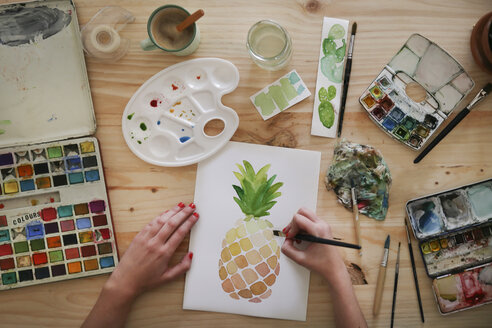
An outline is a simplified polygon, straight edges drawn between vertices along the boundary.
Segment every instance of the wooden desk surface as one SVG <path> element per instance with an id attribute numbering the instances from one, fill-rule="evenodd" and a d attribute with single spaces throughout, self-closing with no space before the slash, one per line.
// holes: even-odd
<path id="1" fill-rule="evenodd" d="M 396 307 L 395 326 L 421 327 L 403 222 L 405 202 L 412 198 L 483 179 L 492 177 L 492 107 L 492 96 L 484 101 L 478 110 L 473 112 L 434 150 L 418 165 L 411 164 L 416 153 L 392 140 L 370 121 L 358 102 L 358 98 L 366 87 L 412 33 L 421 33 L 449 51 L 465 67 L 477 84 L 467 101 L 492 77 L 482 72 L 474 62 L 469 47 L 469 38 L 473 24 L 492 7 L 489 0 L 413 1 L 354 0 L 312 1 L 175 1 L 190 11 L 203 8 L 206 14 L 199 22 L 202 38 L 198 51 L 185 59 L 159 52 L 143 52 L 139 46 L 139 40 L 146 38 L 146 21 L 151 12 L 164 2 L 131 0 L 115 1 L 75 0 L 80 23 L 85 24 L 103 5 L 118 5 L 132 12 L 137 19 L 122 32 L 122 36 L 132 40 L 131 49 L 123 59 L 113 64 L 101 64 L 90 58 L 86 59 L 98 127 L 96 135 L 100 140 L 104 161 L 104 167 L 121 257 L 136 233 L 157 214 L 179 202 L 193 202 L 196 165 L 178 168 L 163 168 L 147 164 L 133 155 L 125 144 L 121 131 L 121 115 L 130 97 L 147 79 L 164 68 L 188 58 L 219 57 L 232 61 L 240 71 L 240 82 L 237 90 L 223 98 L 224 104 L 236 110 L 240 118 L 240 125 L 232 140 L 251 143 L 274 145 L 321 151 L 322 157 L 317 213 L 332 225 L 335 235 L 349 242 L 355 241 L 351 213 L 338 204 L 333 193 L 326 191 L 323 181 L 336 140 L 310 136 L 313 96 L 265 123 L 249 101 L 249 96 L 292 69 L 296 69 L 314 94 L 323 16 L 344 18 L 359 23 L 343 131 L 343 136 L 352 141 L 372 145 L 381 151 L 390 168 L 393 179 L 388 217 L 382 223 L 362 216 L 361 226 L 364 255 L 360 259 L 355 251 L 341 249 L 347 263 L 356 263 L 361 267 L 368 284 L 354 286 L 359 301 L 370 327 L 389 326 L 397 242 L 402 241 L 400 277 Z M 243 326 L 326 327 L 334 324 L 331 298 L 326 283 L 316 274 L 311 274 L 307 322 L 280 321 L 226 314 L 182 310 L 184 277 L 140 297 L 134 306 L 128 320 L 128 326 L 219 327 Z M 92 307 L 107 275 L 0 292 L 0 326 L 79 326 Z M 286 28 L 292 37 L 294 53 L 289 66 L 282 71 L 270 73 L 259 69 L 248 57 L 245 46 L 247 31 L 253 23 L 264 18 L 274 19 Z M 427 326 L 466 327 L 490 327 L 491 305 L 447 316 L 439 315 L 431 289 L 431 279 L 426 276 L 421 258 L 415 246 L 416 260 Z M 373 317 L 372 309 L 375 287 L 384 240 L 388 233 L 393 237 L 381 311 L 378 317 Z M 177 256 L 185 255 L 188 243 L 187 239 L 179 248 Z"/>

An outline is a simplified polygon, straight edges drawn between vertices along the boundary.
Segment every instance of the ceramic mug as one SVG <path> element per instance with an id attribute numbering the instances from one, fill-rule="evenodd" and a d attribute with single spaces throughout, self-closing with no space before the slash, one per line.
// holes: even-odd
<path id="1" fill-rule="evenodd" d="M 180 33 L 176 29 L 177 25 L 190 15 L 188 11 L 181 7 L 176 5 L 165 5 L 156 9 L 149 17 L 147 25 L 148 38 L 140 42 L 141 48 L 145 51 L 160 49 L 166 52 L 179 56 L 185 56 L 194 52 L 198 47 L 200 40 L 200 33 L 197 25 L 194 23 Z"/>

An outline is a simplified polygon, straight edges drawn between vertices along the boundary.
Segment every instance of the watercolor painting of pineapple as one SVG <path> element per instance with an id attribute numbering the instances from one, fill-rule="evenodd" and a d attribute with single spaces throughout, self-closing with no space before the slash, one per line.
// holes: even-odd
<path id="1" fill-rule="evenodd" d="M 276 174 L 268 178 L 267 172 L 270 168 L 269 164 L 264 166 L 255 173 L 254 169 L 248 161 L 243 161 L 243 166 L 236 164 L 240 172 L 232 172 L 239 181 L 241 186 L 233 185 L 238 197 L 233 198 L 245 216 L 236 221 L 235 226 L 228 230 L 223 240 L 219 263 L 219 273 L 222 289 L 232 298 L 237 300 L 246 299 L 250 302 L 259 303 L 273 294 L 271 288 L 276 281 L 280 271 L 280 248 L 273 236 L 272 230 L 273 224 L 265 218 L 270 215 L 269 211 L 277 202 L 273 200 L 282 195 L 278 190 L 283 185 L 282 181 L 274 183 Z"/>

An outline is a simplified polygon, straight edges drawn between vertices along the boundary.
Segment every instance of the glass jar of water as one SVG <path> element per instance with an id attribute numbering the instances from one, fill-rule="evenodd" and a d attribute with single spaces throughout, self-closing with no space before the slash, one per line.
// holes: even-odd
<path id="1" fill-rule="evenodd" d="M 250 56 L 257 65 L 264 69 L 273 71 L 278 70 L 286 66 L 290 59 L 292 52 L 292 46 L 291 39 L 287 31 L 274 21 L 268 20 L 262 20 L 253 25 L 248 32 L 247 41 L 247 48 Z"/>

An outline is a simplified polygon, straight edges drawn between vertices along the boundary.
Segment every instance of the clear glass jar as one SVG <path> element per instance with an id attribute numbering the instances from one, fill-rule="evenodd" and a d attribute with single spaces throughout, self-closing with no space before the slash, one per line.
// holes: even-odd
<path id="1" fill-rule="evenodd" d="M 248 32 L 247 41 L 246 45 L 250 56 L 257 65 L 264 69 L 273 71 L 278 70 L 286 66 L 290 59 L 292 52 L 292 44 L 290 36 L 284 28 L 274 21 L 268 20 L 262 20 L 253 25 Z"/>

